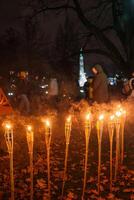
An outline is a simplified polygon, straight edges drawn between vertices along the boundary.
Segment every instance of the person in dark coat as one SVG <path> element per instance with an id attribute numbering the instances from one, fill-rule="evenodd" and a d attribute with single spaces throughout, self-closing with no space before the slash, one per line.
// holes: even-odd
<path id="1" fill-rule="evenodd" d="M 86 82 L 85 83 L 83 87 L 84 89 L 85 95 L 85 99 L 88 100 L 92 100 L 93 98 L 93 93 L 92 95 L 93 91 L 92 84 L 93 79 L 94 78 L 88 77 Z"/>
<path id="2" fill-rule="evenodd" d="M 107 77 L 102 68 L 101 65 L 98 64 L 96 65 L 92 68 L 92 72 L 93 72 L 95 76 L 93 80 L 93 101 L 97 102 L 98 103 L 107 103 L 109 99 L 108 90 L 108 82 Z"/>

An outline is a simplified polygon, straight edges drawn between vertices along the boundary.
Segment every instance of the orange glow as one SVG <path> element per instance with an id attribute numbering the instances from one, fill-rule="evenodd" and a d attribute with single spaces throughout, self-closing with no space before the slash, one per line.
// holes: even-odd
<path id="1" fill-rule="evenodd" d="M 71 118 L 72 120 L 71 116 L 67 116 L 69 117 L 65 120 L 69 123 L 70 121 L 71 123 Z"/>
<path id="2" fill-rule="evenodd" d="M 118 109 L 122 109 L 120 104 L 118 104 L 117 107 Z"/>
<path id="3" fill-rule="evenodd" d="M 121 111 L 118 111 L 115 113 L 118 118 L 121 117 L 122 114 Z"/>
<path id="4" fill-rule="evenodd" d="M 122 113 L 124 115 L 126 115 L 127 111 L 126 113 L 126 110 L 123 110 Z"/>
<path id="5" fill-rule="evenodd" d="M 91 114 L 89 112 L 86 116 L 86 120 L 89 121 L 91 117 Z"/>
<path id="6" fill-rule="evenodd" d="M 99 120 L 102 121 L 104 120 L 104 115 L 102 113 L 99 117 Z"/>
<path id="7" fill-rule="evenodd" d="M 115 117 L 114 115 L 111 115 L 110 118 L 111 121 L 113 121 Z"/>
<path id="8" fill-rule="evenodd" d="M 5 126 L 6 129 L 9 130 L 13 127 L 12 126 L 11 123 L 6 123 Z"/>
<path id="9" fill-rule="evenodd" d="M 50 121 L 48 120 L 46 120 L 45 123 L 47 127 L 50 127 Z"/>
<path id="10" fill-rule="evenodd" d="M 27 128 L 28 131 L 32 131 L 32 126 L 30 125 L 28 125 Z"/>

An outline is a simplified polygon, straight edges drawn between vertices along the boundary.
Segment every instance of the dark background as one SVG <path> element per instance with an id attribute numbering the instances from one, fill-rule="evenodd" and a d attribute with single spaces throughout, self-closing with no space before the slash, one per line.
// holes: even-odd
<path id="1" fill-rule="evenodd" d="M 92 65 L 99 63 L 103 65 L 108 73 L 113 73 L 119 70 L 119 71 L 123 71 L 128 73 L 133 70 L 134 58 L 134 51 L 133 47 L 134 40 L 133 36 L 134 30 L 134 13 L 133 15 L 134 3 L 132 0 L 94 0 L 90 1 L 86 0 L 81 1 L 77 0 L 61 0 L 57 1 L 53 0 L 32 0 L 34 1 L 26 0 L 22 1 L 18 0 L 11 1 L 7 0 L 1 0 L 0 5 L 0 71 L 5 74 L 9 70 L 13 69 L 18 70 L 28 70 L 35 71 L 39 73 L 46 72 L 61 74 L 65 74 L 70 77 L 70 73 L 73 76 L 77 76 L 79 67 L 79 54 L 80 48 L 83 48 L 86 71 L 88 71 Z"/>

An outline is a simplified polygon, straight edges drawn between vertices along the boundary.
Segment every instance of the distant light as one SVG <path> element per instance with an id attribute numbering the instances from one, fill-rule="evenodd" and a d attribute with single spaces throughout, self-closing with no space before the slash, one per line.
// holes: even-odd
<path id="1" fill-rule="evenodd" d="M 41 85 L 40 87 L 43 89 L 47 88 L 49 86 L 47 85 Z"/>
<path id="2" fill-rule="evenodd" d="M 40 86 L 43 90 L 45 87 L 45 85 Z"/>
<path id="3" fill-rule="evenodd" d="M 48 94 L 48 91 L 44 92 L 47 94 Z"/>
<path id="4" fill-rule="evenodd" d="M 113 86 L 114 84 L 114 82 L 110 82 L 110 85 Z"/>
<path id="5" fill-rule="evenodd" d="M 15 95 L 11 92 L 7 94 L 9 95 L 7 96 L 11 96 Z"/>
<path id="6" fill-rule="evenodd" d="M 81 88 L 80 93 L 84 93 L 84 89 L 83 91 Z"/>

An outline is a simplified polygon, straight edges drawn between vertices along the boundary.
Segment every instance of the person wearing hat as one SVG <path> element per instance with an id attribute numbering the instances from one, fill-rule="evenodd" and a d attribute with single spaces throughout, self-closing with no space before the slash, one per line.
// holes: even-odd
<path id="1" fill-rule="evenodd" d="M 101 65 L 98 64 L 96 65 L 93 67 L 92 66 L 92 71 L 94 75 L 93 84 L 93 101 L 97 102 L 98 103 L 107 103 L 109 99 L 108 88 L 108 82 L 107 77 L 103 70 Z"/>

